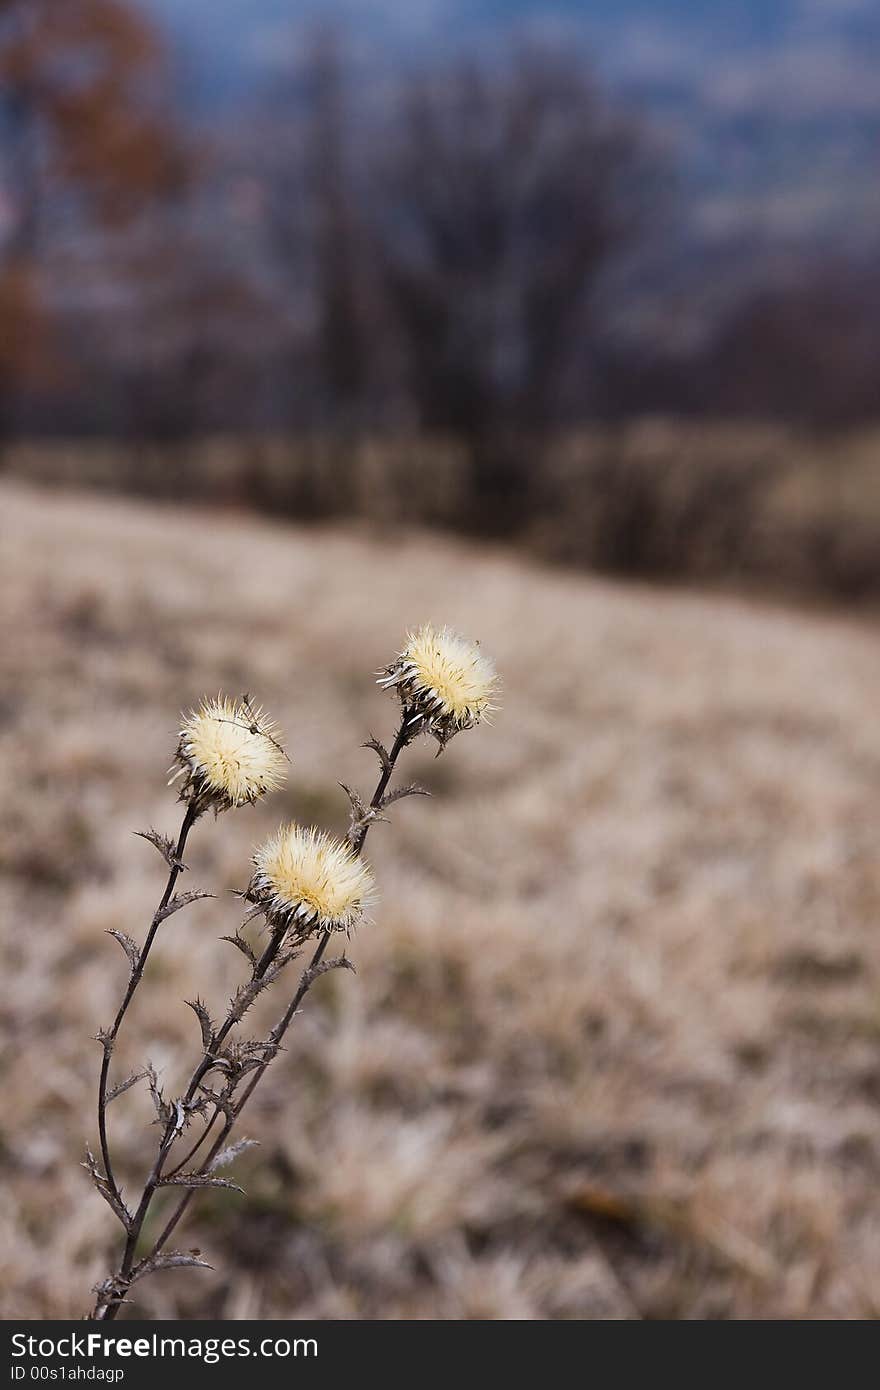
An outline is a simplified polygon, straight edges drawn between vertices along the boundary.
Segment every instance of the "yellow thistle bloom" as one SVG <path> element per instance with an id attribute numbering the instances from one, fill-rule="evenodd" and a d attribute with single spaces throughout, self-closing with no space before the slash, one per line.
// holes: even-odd
<path id="1" fill-rule="evenodd" d="M 404 649 L 382 675 L 379 682 L 385 689 L 396 688 L 414 732 L 420 728 L 431 733 L 443 746 L 457 732 L 472 727 L 488 716 L 494 708 L 492 699 L 498 688 L 498 678 L 493 664 L 476 643 L 462 638 L 446 627 L 438 629 L 426 625 L 409 635 Z"/>
<path id="2" fill-rule="evenodd" d="M 280 743 L 278 727 L 266 718 L 261 708 L 253 706 L 247 698 L 237 701 L 219 696 L 212 700 L 206 700 L 183 721 L 175 757 L 178 767 L 172 782 L 183 775 L 180 797 L 200 812 L 211 806 L 217 811 L 253 803 L 262 795 L 279 787 L 284 781 L 286 756 Z"/>
<path id="3" fill-rule="evenodd" d="M 349 845 L 316 828 L 305 828 L 292 824 L 280 828 L 254 855 L 256 870 L 246 896 L 263 909 L 271 922 L 294 927 L 302 936 L 314 931 L 352 929 L 372 899 L 374 882 L 370 869 L 352 850 Z"/>

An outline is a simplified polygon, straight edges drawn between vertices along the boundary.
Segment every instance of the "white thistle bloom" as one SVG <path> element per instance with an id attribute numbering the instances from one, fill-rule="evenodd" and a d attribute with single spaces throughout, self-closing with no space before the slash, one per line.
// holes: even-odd
<path id="1" fill-rule="evenodd" d="M 177 768 L 171 781 L 183 776 L 179 797 L 201 812 L 212 806 L 215 812 L 254 803 L 260 796 L 277 788 L 284 782 L 286 757 L 280 743 L 278 727 L 246 698 L 236 701 L 220 696 L 205 701 L 182 722 L 175 758 Z"/>
<path id="2" fill-rule="evenodd" d="M 426 625 L 409 635 L 404 649 L 380 677 L 379 683 L 386 689 L 396 689 L 413 732 L 429 731 L 443 746 L 457 733 L 487 719 L 495 707 L 492 702 L 499 684 L 494 665 L 477 643 L 464 639 L 446 627 L 438 629 Z"/>
<path id="3" fill-rule="evenodd" d="M 349 845 L 314 827 L 305 828 L 292 824 L 281 827 L 254 855 L 256 870 L 246 895 L 248 899 L 262 908 L 271 924 L 291 926 L 300 935 L 305 936 L 317 931 L 334 930 L 350 931 L 373 899 L 374 879 L 369 867 L 354 853 Z"/>

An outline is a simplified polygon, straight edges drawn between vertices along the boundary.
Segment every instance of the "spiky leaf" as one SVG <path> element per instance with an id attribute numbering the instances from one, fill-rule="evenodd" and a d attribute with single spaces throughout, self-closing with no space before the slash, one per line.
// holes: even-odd
<path id="1" fill-rule="evenodd" d="M 139 1072 L 133 1073 L 120 1083 L 118 1083 L 109 1090 L 106 1097 L 106 1103 L 108 1104 L 133 1086 L 139 1081 L 149 1075 L 145 1069 Z"/>
<path id="2" fill-rule="evenodd" d="M 149 1063 L 145 1071 L 158 1121 L 163 1124 L 167 1124 L 171 1120 L 173 1113 L 172 1107 L 165 1101 L 164 1096 L 159 1086 L 157 1074 L 153 1065 Z"/>
<path id="3" fill-rule="evenodd" d="M 188 867 L 175 855 L 175 845 L 168 837 L 152 828 L 145 832 L 134 832 L 137 836 L 146 840 L 156 848 L 170 868 L 175 868 L 182 872 Z"/>
<path id="4" fill-rule="evenodd" d="M 215 1028 L 207 1009 L 203 1002 L 197 998 L 193 1001 L 188 1000 L 184 1001 L 195 1013 L 199 1021 L 203 1047 L 206 1052 L 210 1052 L 214 1043 Z"/>
<path id="5" fill-rule="evenodd" d="M 164 1269 L 171 1269 L 187 1267 L 197 1267 L 207 1269 L 214 1268 L 209 1263 L 192 1252 L 168 1251 L 150 1257 L 141 1262 L 133 1271 L 130 1282 L 133 1283 L 145 1276 Z"/>
<path id="6" fill-rule="evenodd" d="M 106 933 L 115 939 L 120 945 L 125 952 L 130 964 L 132 971 L 136 969 L 140 959 L 141 950 L 135 941 L 128 935 L 120 930 L 110 929 Z"/>
<path id="7" fill-rule="evenodd" d="M 301 983 L 307 990 L 322 975 L 336 969 L 345 969 L 357 974 L 355 965 L 344 955 L 342 955 L 327 961 L 323 961 L 304 972 Z"/>
<path id="8" fill-rule="evenodd" d="M 100 1171 L 95 1157 L 87 1147 L 85 1159 L 81 1166 L 88 1172 L 98 1192 L 111 1208 L 125 1229 L 129 1230 L 133 1219 L 120 1194 Z"/>
<path id="9" fill-rule="evenodd" d="M 234 945 L 248 960 L 253 967 L 257 964 L 257 955 L 247 940 L 238 933 L 221 937 L 220 939 L 228 942 Z"/>
<path id="10" fill-rule="evenodd" d="M 412 796 L 419 796 L 430 797 L 432 793 L 417 784 L 410 784 L 391 791 L 383 797 L 380 804 L 383 809 L 404 798 Z"/>
<path id="11" fill-rule="evenodd" d="M 389 774 L 392 770 L 392 765 L 388 751 L 382 743 L 372 736 L 361 746 L 370 749 L 375 752 L 379 758 L 383 771 Z"/>
<path id="12" fill-rule="evenodd" d="M 200 1188 L 223 1188 L 243 1193 L 243 1189 L 237 1184 L 226 1178 L 214 1177 L 207 1173 L 181 1173 L 164 1177 L 159 1180 L 158 1186 L 181 1186 L 193 1189 Z"/>
<path id="13" fill-rule="evenodd" d="M 165 906 L 157 911 L 153 923 L 157 925 L 184 907 L 200 899 L 211 898 L 216 895 L 204 891 L 194 890 L 179 894 L 175 894 Z"/>

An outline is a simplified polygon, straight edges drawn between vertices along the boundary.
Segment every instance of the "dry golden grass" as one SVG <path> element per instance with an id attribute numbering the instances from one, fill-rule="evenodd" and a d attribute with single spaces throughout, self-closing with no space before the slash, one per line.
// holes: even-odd
<path id="1" fill-rule="evenodd" d="M 220 892 L 163 925 L 116 1066 L 152 1057 L 172 1093 L 197 1046 L 195 1021 L 181 999 L 200 987 L 220 1010 L 244 964 L 218 937 L 238 924 L 238 905 L 224 890 L 247 882 L 251 848 L 283 817 L 344 826 L 347 802 L 334 779 L 370 787 L 375 765 L 360 739 L 391 730 L 395 708 L 369 681 L 414 623 L 446 621 L 481 639 L 504 675 L 503 711 L 492 728 L 461 735 L 438 763 L 427 743 L 409 751 L 403 770 L 434 787 L 434 800 L 402 802 L 368 842 L 382 897 L 352 946 L 360 975 L 322 979 L 242 1125 L 262 1143 L 237 1165 L 248 1195 L 206 1194 L 181 1243 L 200 1245 L 217 1272 L 162 1274 L 138 1287 L 138 1311 L 150 1316 L 448 1318 L 821 1316 L 867 1318 L 880 1312 L 879 1100 L 880 1090 L 880 864 L 876 810 L 880 788 L 880 640 L 874 628 L 738 602 L 628 588 L 534 568 L 506 555 L 417 535 L 380 542 L 343 528 L 305 531 L 210 514 L 35 492 L 6 483 L 0 594 L 4 672 L 0 733 L 4 1094 L 0 1143 L 0 1313 L 35 1318 L 79 1315 L 117 1248 L 117 1227 L 77 1165 L 93 1129 L 98 1047 L 88 1036 L 113 1015 L 126 964 L 106 928 L 142 935 L 163 884 L 162 861 L 132 829 L 174 830 L 179 814 L 164 783 L 179 711 L 206 692 L 250 690 L 283 725 L 294 760 L 289 787 L 263 805 L 199 823 L 192 838 L 187 884 Z M 133 1176 L 154 1144 L 146 1099 L 133 1090 L 113 1106 L 116 1144 Z"/>

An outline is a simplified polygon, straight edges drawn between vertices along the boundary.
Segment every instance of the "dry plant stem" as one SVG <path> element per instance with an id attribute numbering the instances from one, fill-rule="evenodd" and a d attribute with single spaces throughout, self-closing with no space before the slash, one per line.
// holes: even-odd
<path id="1" fill-rule="evenodd" d="M 145 1185 L 141 1199 L 128 1233 L 119 1274 L 120 1281 L 124 1283 L 132 1273 L 138 1242 L 146 1216 L 159 1183 L 164 1165 L 176 1137 L 173 1121 L 169 1121 L 164 1132 L 155 1164 Z M 200 1083 L 213 1064 L 212 1058 L 205 1056 L 193 1074 L 182 1103 L 185 1108 L 195 1098 Z M 281 946 L 285 933 L 276 931 L 254 971 L 258 979 L 265 973 Z M 214 1045 L 219 1046 L 234 1026 L 235 1021 L 231 1012 L 215 1036 Z M 118 1311 L 119 1301 L 106 1305 L 102 1320 L 114 1320 Z M 217 1111 L 197 1143 L 184 1162 L 196 1151 L 215 1121 Z M 174 1176 L 182 1165 L 178 1165 L 169 1176 Z M 155 1250 L 161 1248 L 157 1243 Z"/>
<path id="2" fill-rule="evenodd" d="M 368 808 L 374 812 L 380 807 L 395 767 L 397 757 L 414 735 L 406 730 L 406 720 L 404 716 L 385 765 Z M 330 933 L 324 932 L 301 979 L 301 985 L 280 1027 L 281 1031 L 276 1038 L 277 1029 L 273 1031 L 272 1038 L 277 1045 L 286 1030 L 308 987 L 304 991 L 302 984 L 320 963 L 330 939 Z M 196 1142 L 168 1176 L 174 1176 L 190 1162 L 204 1142 L 221 1112 L 217 1108 Z M 256 967 L 255 975 L 260 978 L 272 963 L 283 941 L 284 931 L 275 933 Z M 194 1099 L 199 1083 L 210 1068 L 210 1062 L 206 1060 L 195 1075 L 187 1092 L 186 1101 Z M 256 1072 L 245 1092 L 236 1113 L 240 1111 L 265 1070 L 270 1056 Z M 356 854 L 361 853 L 369 827 L 368 821 L 360 829 L 354 848 Z M 216 1036 L 217 1044 L 222 1043 L 233 1025 L 228 1018 Z M 221 1143 L 228 1133 L 228 1126 L 221 1137 Z"/>
<path id="3" fill-rule="evenodd" d="M 319 942 L 308 966 L 301 977 L 300 984 L 283 1018 L 270 1035 L 278 1046 L 315 978 L 314 971 L 320 963 L 330 939 L 330 933 L 324 933 Z M 224 1146 L 236 1121 L 265 1071 L 270 1058 L 257 1070 L 231 1115 L 227 1117 L 226 1122 L 203 1161 L 199 1171 L 204 1174 L 209 1170 L 211 1163 Z M 160 1251 L 168 1241 L 189 1207 L 197 1189 L 189 1189 L 181 1199 L 155 1244 L 155 1250 Z"/>
<path id="4" fill-rule="evenodd" d="M 254 971 L 254 978 L 261 978 L 274 960 L 284 940 L 285 930 L 275 930 Z M 215 1108 L 213 1116 L 195 1143 L 167 1176 L 172 1177 L 181 1172 L 195 1155 L 212 1129 L 221 1111 Z M 212 1065 L 211 1059 L 205 1057 L 194 1075 L 186 1092 L 185 1104 L 194 1099 L 200 1083 Z M 221 1045 L 235 1023 L 229 1016 L 215 1035 L 215 1046 Z"/>
<path id="5" fill-rule="evenodd" d="M 114 1194 L 119 1197 L 119 1190 L 112 1167 L 107 1129 L 107 1095 L 110 1066 L 113 1048 L 125 1015 L 141 980 L 155 937 L 163 919 L 162 915 L 171 900 L 177 880 L 183 868 L 182 859 L 188 836 L 199 814 L 189 804 L 183 819 L 165 889 L 136 963 L 131 973 L 127 989 L 112 1026 L 101 1038 L 104 1050 L 98 1088 L 98 1119 L 101 1154 L 107 1180 Z"/>
<path id="6" fill-rule="evenodd" d="M 223 1127 L 200 1164 L 197 1176 L 207 1176 L 213 1162 L 224 1146 L 238 1118 L 278 1050 L 287 1031 L 309 989 L 321 972 L 319 968 L 332 934 L 326 930 L 321 936 L 290 1003 L 282 1018 L 269 1035 L 269 1046 L 238 1102 L 229 1106 Z M 106 1321 L 115 1319 L 135 1269 L 136 1250 L 151 1203 L 163 1176 L 163 1168 L 177 1136 L 173 1121 L 168 1121 L 157 1158 L 143 1191 L 142 1197 L 129 1229 L 117 1280 L 120 1291 L 116 1297 L 102 1306 L 100 1300 L 92 1316 Z M 408 728 L 405 711 L 388 757 L 382 754 L 382 772 L 369 806 L 371 812 L 379 811 L 400 753 L 416 736 L 416 729 Z M 155 1257 L 164 1247 L 188 1209 L 197 1189 L 191 1186 L 182 1196 L 147 1258 Z M 283 943 L 285 933 L 276 931 L 255 967 L 255 977 L 261 977 L 273 962 Z M 184 1108 L 194 1100 L 202 1080 L 214 1063 L 206 1055 L 194 1072 L 183 1101 Z M 172 1177 L 182 1169 L 201 1147 L 222 1111 L 215 1105 L 214 1114 L 184 1159 L 167 1176 Z M 369 828 L 369 820 L 365 820 L 352 835 L 351 842 L 355 854 L 361 854 Z M 231 1012 L 215 1036 L 215 1047 L 223 1041 L 237 1022 Z"/>

